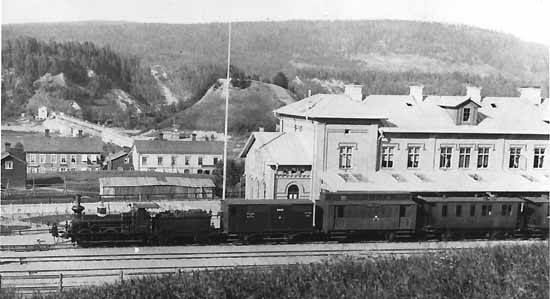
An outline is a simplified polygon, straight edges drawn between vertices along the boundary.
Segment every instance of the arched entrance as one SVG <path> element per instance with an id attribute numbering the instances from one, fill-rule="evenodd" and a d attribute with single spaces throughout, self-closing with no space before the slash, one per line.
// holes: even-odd
<path id="1" fill-rule="evenodd" d="M 287 199 L 299 199 L 299 189 L 297 185 L 291 185 L 288 187 L 287 194 Z"/>

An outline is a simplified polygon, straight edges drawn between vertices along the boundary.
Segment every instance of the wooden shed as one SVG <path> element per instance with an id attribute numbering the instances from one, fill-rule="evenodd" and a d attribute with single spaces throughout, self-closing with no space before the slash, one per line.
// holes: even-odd
<path id="1" fill-rule="evenodd" d="M 104 177 L 99 179 L 100 189 L 100 197 L 103 199 L 159 199 L 169 198 L 184 199 L 209 199 L 213 198 L 215 184 L 211 178 L 171 177 Z"/>

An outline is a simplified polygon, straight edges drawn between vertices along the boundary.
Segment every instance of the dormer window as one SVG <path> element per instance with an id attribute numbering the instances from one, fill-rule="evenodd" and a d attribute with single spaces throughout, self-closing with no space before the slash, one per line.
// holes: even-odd
<path id="1" fill-rule="evenodd" d="M 470 117 L 471 109 L 466 107 L 464 109 L 463 107 L 462 120 L 464 122 L 468 122 L 470 121 Z"/>

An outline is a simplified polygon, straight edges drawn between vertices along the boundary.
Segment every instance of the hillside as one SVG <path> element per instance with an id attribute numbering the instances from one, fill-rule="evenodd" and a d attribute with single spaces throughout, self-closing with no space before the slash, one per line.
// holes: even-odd
<path id="1" fill-rule="evenodd" d="M 4 39 L 2 45 L 2 117 L 6 120 L 17 118 L 23 111 L 31 115 L 36 115 L 38 107 L 45 106 L 51 111 L 62 112 L 94 122 L 107 122 L 122 126 L 131 126 L 132 119 L 138 118 L 144 109 L 156 111 L 155 105 L 164 103 L 165 99 L 159 89 L 158 83 L 148 69 L 141 66 L 138 59 L 114 52 L 107 47 L 97 47 L 92 43 L 59 42 L 53 41 L 47 42 L 28 37 L 18 37 L 13 39 Z"/>
<path id="2" fill-rule="evenodd" d="M 505 77 L 526 80 L 541 80 L 545 75 L 547 62 L 546 49 L 541 45 L 524 42 L 510 35 L 463 25 L 448 25 L 437 23 L 384 20 L 363 21 L 297 21 L 275 22 L 246 22 L 234 23 L 232 27 L 232 63 L 251 73 L 270 78 L 280 69 L 292 74 L 295 69 L 315 67 L 334 68 L 353 68 L 399 72 L 410 70 L 435 73 L 464 72 L 481 76 L 499 74 Z M 168 67 L 171 73 L 183 64 L 196 63 L 221 63 L 226 56 L 227 26 L 219 23 L 203 24 L 153 24 L 93 22 L 71 23 L 2 25 L 2 38 L 9 38 L 20 35 L 34 36 L 43 39 L 90 41 L 103 45 L 108 45 L 119 51 L 135 54 L 151 65 L 158 64 Z"/>
<path id="3" fill-rule="evenodd" d="M 240 87 L 231 85 L 230 91 L 229 110 L 229 131 L 237 133 L 243 133 L 263 127 L 267 130 L 275 130 L 276 121 L 273 115 L 272 110 L 287 104 L 295 102 L 295 96 L 287 90 L 275 85 L 251 80 L 248 86 L 244 87 Z M 221 133 L 224 129 L 224 120 L 225 98 L 224 84 L 225 80 L 221 79 L 212 86 L 198 102 L 191 107 L 175 115 L 176 123 L 180 124 L 182 128 L 187 129 L 215 130 Z M 174 120 L 171 119 L 160 125 L 168 127 Z"/>
<path id="4" fill-rule="evenodd" d="M 232 27 L 231 77 L 245 81 L 250 80 L 270 83 L 278 72 L 283 72 L 289 80 L 288 88 L 299 100 L 307 95 L 309 90 L 314 93 L 341 91 L 344 83 L 364 83 L 366 93 L 402 94 L 408 92 L 407 86 L 412 83 L 423 83 L 427 94 L 463 95 L 465 83 L 483 86 L 482 95 L 505 96 L 518 96 L 517 87 L 524 85 L 538 85 L 543 87 L 543 96 L 548 96 L 548 59 L 546 47 L 538 44 L 524 42 L 511 35 L 467 26 L 411 21 L 372 20 L 368 21 L 315 21 L 247 22 L 234 23 Z M 142 128 L 171 127 L 174 115 L 181 127 L 197 129 L 219 128 L 218 120 L 223 116 L 223 103 L 204 95 L 219 78 L 225 78 L 226 67 L 227 25 L 218 23 L 202 24 L 147 24 L 116 22 L 75 22 L 66 23 L 2 25 L 2 41 L 13 40 L 23 35 L 45 40 L 54 40 L 60 43 L 68 41 L 90 42 L 109 51 L 137 58 L 149 73 L 134 80 L 136 88 L 128 88 L 128 84 L 118 87 L 131 95 L 141 104 L 147 103 L 144 108 L 145 118 L 134 119 Z M 237 103 L 253 103 L 253 107 L 246 105 L 231 112 L 241 123 L 236 130 L 252 129 L 264 124 L 258 115 L 271 116 L 271 111 L 255 113 L 260 110 L 274 107 L 272 102 L 263 103 L 254 96 L 236 93 Z M 28 98 L 34 94 L 17 91 L 15 81 L 5 92 Z M 126 82 L 117 79 L 112 82 Z"/>

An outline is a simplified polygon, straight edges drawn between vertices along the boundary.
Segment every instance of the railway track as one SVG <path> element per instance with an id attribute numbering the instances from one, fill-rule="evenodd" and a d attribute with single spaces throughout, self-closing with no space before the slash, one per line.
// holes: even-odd
<path id="1" fill-rule="evenodd" d="M 29 253 L 23 252 L 13 252 L 0 256 L 0 284 L 2 288 L 11 287 L 22 293 L 31 293 L 38 290 L 45 292 L 59 291 L 67 288 L 113 282 L 146 275 L 157 275 L 179 273 L 192 270 L 262 267 L 272 267 L 285 264 L 317 262 L 332 256 L 348 255 L 373 258 L 386 255 L 406 256 L 441 252 L 447 250 L 466 250 L 478 247 L 499 244 L 513 244 L 519 242 L 455 242 L 441 243 L 437 242 L 419 243 L 381 243 L 328 244 L 241 246 L 189 246 L 145 248 L 132 252 L 133 248 L 112 248 L 59 250 L 54 253 L 45 251 Z M 535 241 L 525 241 L 520 243 L 527 244 Z"/>

